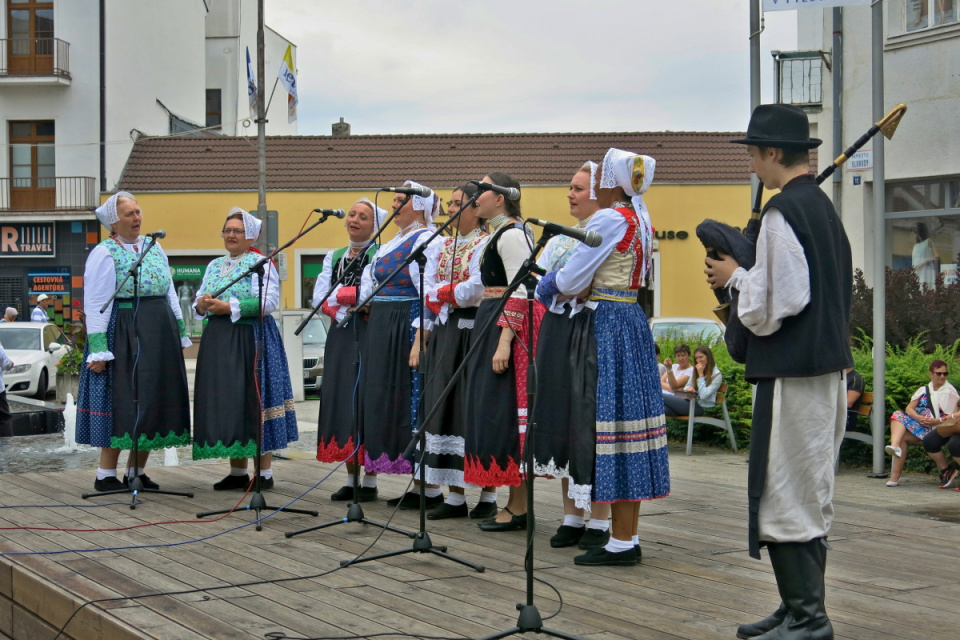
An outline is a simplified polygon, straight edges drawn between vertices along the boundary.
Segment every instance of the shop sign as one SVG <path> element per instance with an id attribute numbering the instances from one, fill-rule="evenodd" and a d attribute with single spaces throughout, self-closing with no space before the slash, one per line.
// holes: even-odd
<path id="1" fill-rule="evenodd" d="M 22 257 L 26 258 L 47 257 L 55 257 L 55 246 L 54 223 L 25 223 L 0 225 L 0 257 Z"/>
<path id="2" fill-rule="evenodd" d="M 689 233 L 684 230 L 675 231 L 673 230 L 667 230 L 665 231 L 655 231 L 655 237 L 659 240 L 669 239 L 672 240 L 674 239 L 683 240 L 689 237 Z"/>
<path id="3" fill-rule="evenodd" d="M 202 280 L 205 272 L 206 267 L 202 265 L 189 265 L 185 266 L 170 266 L 172 279 L 179 280 Z"/>
<path id="4" fill-rule="evenodd" d="M 28 273 L 28 289 L 31 294 L 65 294 L 70 293 L 71 288 L 71 277 L 69 273 Z"/>

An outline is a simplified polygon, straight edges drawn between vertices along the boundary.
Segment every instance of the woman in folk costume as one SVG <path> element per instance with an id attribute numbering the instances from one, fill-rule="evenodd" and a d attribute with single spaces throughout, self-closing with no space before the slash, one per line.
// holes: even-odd
<path id="1" fill-rule="evenodd" d="M 464 197 L 476 193 L 476 185 L 469 184 L 453 192 L 448 215 L 457 216 L 454 235 L 444 239 L 436 259 L 427 264 L 426 323 L 433 323 L 432 333 L 425 356 L 428 375 L 424 383 L 421 411 L 425 413 L 432 410 L 439 397 L 461 364 L 469 348 L 477 307 L 482 300 L 483 288 L 480 278 L 479 259 L 488 234 L 484 231 L 475 206 L 461 208 Z M 426 425 L 426 483 L 450 486 L 446 501 L 432 510 L 427 517 L 432 520 L 461 517 L 488 518 L 496 514 L 496 486 L 483 487 L 478 505 L 469 511 L 466 504 L 464 474 L 464 437 L 467 425 L 464 402 L 467 378 L 461 377 L 440 408 Z"/>
<path id="2" fill-rule="evenodd" d="M 584 472 L 592 473 L 594 438 L 593 429 L 582 428 L 595 422 L 595 398 L 593 393 L 587 393 L 585 375 L 590 369 L 586 364 L 590 353 L 585 342 L 573 340 L 573 335 L 582 336 L 592 319 L 589 314 L 581 314 L 584 300 L 556 296 L 545 315 L 538 339 L 537 363 L 542 382 L 550 384 L 548 390 L 542 383 L 538 390 L 537 398 L 550 398 L 550 401 L 538 401 L 534 410 L 532 423 L 539 426 L 534 441 L 535 472 L 538 476 L 560 477 L 565 519 L 549 543 L 556 548 L 575 546 L 585 550 L 603 546 L 609 539 L 610 504 L 592 503 L 589 521 L 585 522 L 586 509 L 579 507 L 569 491 L 571 456 L 591 467 Z M 576 228 L 585 229 L 599 208 L 596 193 L 597 163 L 587 161 L 572 177 L 567 197 L 571 215 L 577 220 Z M 577 239 L 557 234 L 548 241 L 537 263 L 547 272 L 557 271 L 564 266 L 580 243 Z M 587 456 L 577 457 L 580 450 L 590 452 Z M 583 440 L 577 440 L 576 434 L 582 434 Z"/>
<path id="3" fill-rule="evenodd" d="M 508 531 L 526 528 L 527 495 L 524 484 L 526 473 L 520 466 L 527 421 L 526 391 L 528 321 L 526 291 L 523 285 L 510 297 L 501 313 L 500 299 L 532 251 L 534 238 L 523 227 L 519 200 L 510 200 L 494 191 L 486 191 L 477 199 L 477 215 L 489 223 L 491 234 L 484 248 L 479 265 L 484 292 L 475 320 L 476 331 L 471 342 L 479 342 L 479 352 L 469 361 L 467 373 L 468 386 L 466 398 L 468 430 L 465 440 L 465 482 L 482 486 L 509 486 L 508 505 L 493 518 L 479 523 L 483 531 Z M 496 172 L 483 177 L 484 182 L 519 190 L 519 183 L 507 174 Z M 542 316 L 542 307 L 534 306 L 535 334 Z M 482 337 L 478 333 L 492 319 L 496 325 Z"/>
<path id="4" fill-rule="evenodd" d="M 97 491 L 122 490 L 138 468 L 144 488 L 159 488 L 142 471 L 151 450 L 190 443 L 189 397 L 185 367 L 181 349 L 190 345 L 171 277 L 167 258 L 159 244 L 152 248 L 141 263 L 136 280 L 130 277 L 104 314 L 100 311 L 145 248 L 146 238 L 140 235 L 142 212 L 133 194 L 121 190 L 95 211 L 99 221 L 112 233 L 92 250 L 85 264 L 84 279 L 84 310 L 88 336 L 78 395 L 76 434 L 77 442 L 102 448 L 95 486 Z M 139 460 L 128 459 L 128 469 L 123 482 L 117 479 L 116 470 L 120 449 L 131 449 L 136 436 Z M 134 387 L 133 377 L 135 365 L 138 384 Z"/>
<path id="5" fill-rule="evenodd" d="M 299 439 L 287 359 L 278 328 L 271 314 L 280 303 L 279 275 L 272 262 L 265 263 L 261 298 L 260 276 L 254 273 L 244 276 L 215 298 L 211 295 L 230 283 L 264 257 L 251 245 L 260 235 L 261 221 L 237 206 L 230 210 L 223 226 L 222 235 L 228 255 L 214 260 L 208 266 L 194 303 L 196 318 L 205 320 L 196 369 L 194 419 L 195 431 L 193 458 L 230 458 L 230 473 L 214 485 L 215 490 L 246 489 L 251 483 L 247 470 L 248 459 L 257 454 L 257 439 L 262 427 L 260 467 L 261 489 L 271 489 L 274 484 L 271 452 Z"/>
<path id="6" fill-rule="evenodd" d="M 642 195 L 652 182 L 655 165 L 653 158 L 611 148 L 604 157 L 598 179 L 597 198 L 600 208 L 585 227 L 602 235 L 602 243 L 595 249 L 579 243 L 563 268 L 546 274 L 538 286 L 538 297 L 548 306 L 576 297 L 587 299 L 568 348 L 573 353 L 584 348 L 585 370 L 580 393 L 595 400 L 594 420 L 587 422 L 573 420 L 559 431 L 569 433 L 569 496 L 579 508 L 588 508 L 591 500 L 612 504 L 612 535 L 606 544 L 574 559 L 577 565 L 635 565 L 641 558 L 637 530 L 640 501 L 663 497 L 669 494 L 669 474 L 664 412 L 654 343 L 645 314 L 637 303 L 637 293 L 649 270 L 653 233 Z M 538 404 L 556 402 L 553 392 L 550 369 L 540 368 L 542 395 L 538 395 Z M 553 424 L 540 424 L 541 432 L 552 431 Z M 543 451 L 543 460 L 550 460 L 550 451 Z"/>
<path id="7" fill-rule="evenodd" d="M 363 271 L 359 299 L 365 300 L 382 281 L 387 283 L 371 301 L 365 346 L 362 351 L 360 386 L 362 390 L 361 420 L 364 450 L 365 473 L 407 474 L 413 471 L 412 461 L 403 455 L 417 426 L 418 399 L 420 392 L 419 366 L 420 340 L 427 341 L 427 332 L 420 329 L 419 304 L 420 268 L 415 260 L 389 280 L 387 279 L 415 249 L 429 239 L 434 230 L 432 222 L 439 209 L 439 198 L 432 191 L 428 197 L 397 194 L 394 199 L 394 223 L 401 229 L 394 238 L 381 245 L 372 261 Z M 419 507 L 419 493 L 407 492 L 403 496 L 387 501 L 388 506 L 412 509 Z M 443 498 L 439 488 L 427 489 L 427 506 L 441 503 Z M 439 248 L 439 240 L 426 248 L 427 261 Z M 352 306 L 358 301 L 341 296 L 341 304 Z M 406 181 L 404 187 L 421 187 L 418 183 Z"/>
<path id="8" fill-rule="evenodd" d="M 354 439 L 359 417 L 354 412 L 361 402 L 357 397 L 363 390 L 358 384 L 358 363 L 367 332 L 367 313 L 361 310 L 345 327 L 337 328 L 335 324 L 344 319 L 351 303 L 355 305 L 361 274 L 378 249 L 372 238 L 388 216 L 387 210 L 375 206 L 368 198 L 362 198 L 351 207 L 344 222 L 351 244 L 326 255 L 314 288 L 312 302 L 314 306 L 323 301 L 321 311 L 332 319 L 324 350 L 324 374 L 321 384 L 321 398 L 318 425 L 317 460 L 321 462 L 339 462 L 347 460 L 347 483 L 331 495 L 333 501 L 352 501 L 356 490 L 358 502 L 372 501 L 377 498 L 376 473 L 366 474 L 358 490 L 354 485 L 354 473 L 358 459 L 363 461 L 363 447 L 353 456 L 358 444 Z M 340 282 L 331 293 L 330 288 L 334 282 Z"/>

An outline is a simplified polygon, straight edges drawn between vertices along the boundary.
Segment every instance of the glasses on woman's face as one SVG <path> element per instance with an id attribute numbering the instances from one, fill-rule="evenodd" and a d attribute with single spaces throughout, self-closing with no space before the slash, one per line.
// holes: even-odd
<path id="1" fill-rule="evenodd" d="M 229 236 L 231 235 L 240 236 L 244 234 L 246 230 L 242 229 L 226 228 L 222 230 L 222 236 Z"/>
<path id="2" fill-rule="evenodd" d="M 934 370 L 933 375 L 938 376 L 944 376 L 944 377 L 948 375 L 948 372 L 946 371 L 935 371 Z"/>

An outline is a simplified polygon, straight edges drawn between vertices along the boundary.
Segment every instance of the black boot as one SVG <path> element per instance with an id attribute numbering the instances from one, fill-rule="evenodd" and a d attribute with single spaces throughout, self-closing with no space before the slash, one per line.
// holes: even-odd
<path id="1" fill-rule="evenodd" d="M 787 616 L 787 609 L 782 602 L 775 612 L 766 618 L 758 622 L 740 625 L 737 630 L 737 637 L 743 639 L 753 638 L 773 629 L 780 625 Z"/>
<path id="2" fill-rule="evenodd" d="M 833 640 L 834 632 L 826 613 L 824 604 L 825 592 L 824 576 L 826 563 L 826 550 L 823 539 L 816 539 L 803 543 L 767 543 L 782 602 L 786 607 L 787 615 L 782 624 L 759 636 L 754 636 L 758 640 Z"/>

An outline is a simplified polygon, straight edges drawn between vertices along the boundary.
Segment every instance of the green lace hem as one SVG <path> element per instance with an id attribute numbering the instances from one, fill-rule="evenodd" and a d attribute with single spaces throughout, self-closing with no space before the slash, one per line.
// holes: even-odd
<path id="1" fill-rule="evenodd" d="M 106 333 L 95 333 L 89 335 L 87 338 L 89 346 L 89 353 L 99 353 L 108 351 L 108 341 Z"/>
<path id="2" fill-rule="evenodd" d="M 191 440 L 189 432 L 181 434 L 171 432 L 165 435 L 158 435 L 152 438 L 142 435 L 138 438 L 138 450 L 156 450 L 171 447 L 189 446 Z M 133 441 L 129 433 L 121 437 L 112 436 L 110 447 L 129 450 L 133 448 Z"/>
<path id="3" fill-rule="evenodd" d="M 237 442 L 227 446 L 220 441 L 213 445 L 204 444 L 195 442 L 193 446 L 193 460 L 216 458 L 229 458 L 233 459 L 248 458 L 252 458 L 256 456 L 257 447 L 255 439 L 244 443 Z"/>
<path id="4" fill-rule="evenodd" d="M 259 298 L 246 298 L 239 301 L 241 316 L 245 318 L 250 317 L 257 317 L 260 313 Z"/>
<path id="5" fill-rule="evenodd" d="M 177 322 L 180 337 L 183 338 L 187 337 L 186 327 L 184 319 L 178 319 Z"/>

